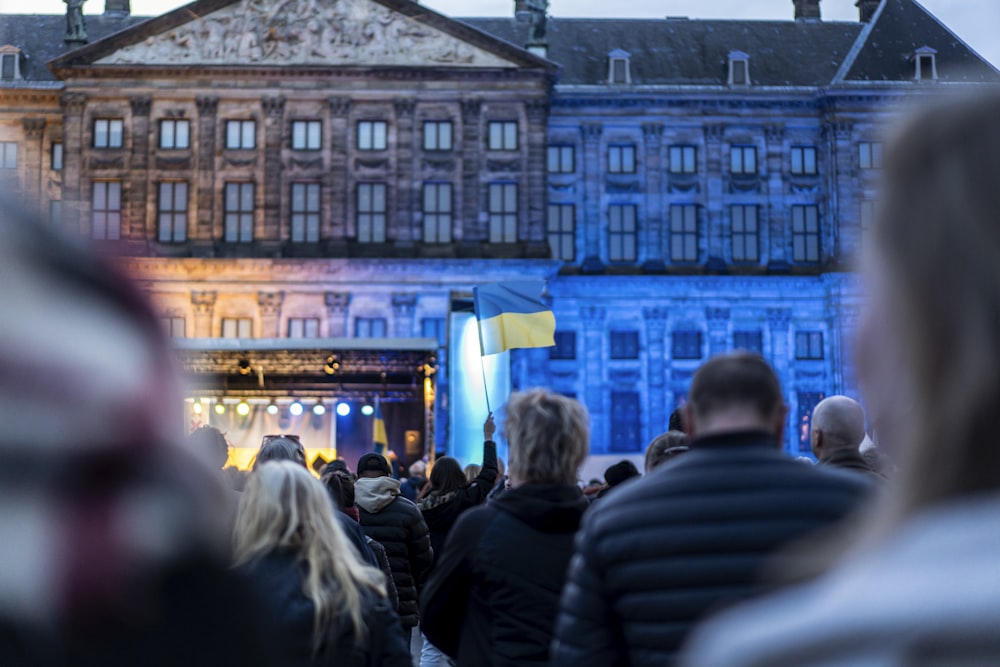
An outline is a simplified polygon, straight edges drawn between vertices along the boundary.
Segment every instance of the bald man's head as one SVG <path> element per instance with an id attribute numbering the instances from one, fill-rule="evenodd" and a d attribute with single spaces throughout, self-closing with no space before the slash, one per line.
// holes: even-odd
<path id="1" fill-rule="evenodd" d="M 810 437 L 813 453 L 819 459 L 831 452 L 846 449 L 857 451 L 865 436 L 865 417 L 863 407 L 856 401 L 844 396 L 835 396 L 824 399 L 815 407 L 812 417 Z"/>

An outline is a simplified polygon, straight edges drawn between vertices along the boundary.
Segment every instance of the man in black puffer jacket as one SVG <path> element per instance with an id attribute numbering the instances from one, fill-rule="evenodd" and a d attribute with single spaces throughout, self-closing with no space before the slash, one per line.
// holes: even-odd
<path id="1" fill-rule="evenodd" d="M 752 354 L 719 356 L 705 364 L 694 376 L 685 415 L 688 432 L 693 438 L 689 452 L 601 502 L 584 518 L 563 596 L 553 649 L 554 666 L 671 665 L 689 630 L 707 614 L 763 591 L 762 568 L 776 551 L 844 518 L 872 486 L 861 477 L 825 471 L 793 460 L 780 451 L 787 412 L 777 377 L 763 359 Z"/>
<path id="2" fill-rule="evenodd" d="M 431 567 L 433 560 L 428 528 L 420 511 L 415 504 L 400 495 L 400 482 L 391 478 L 388 462 L 380 454 L 368 453 L 359 458 L 357 471 L 359 478 L 355 484 L 355 502 L 359 509 L 360 522 L 365 534 L 385 547 L 399 598 L 399 614 L 404 627 L 409 630 L 417 626 L 419 621 L 418 593 Z"/>

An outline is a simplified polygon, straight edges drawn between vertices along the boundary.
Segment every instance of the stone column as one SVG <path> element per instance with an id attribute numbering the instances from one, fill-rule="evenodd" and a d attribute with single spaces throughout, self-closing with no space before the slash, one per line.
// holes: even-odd
<path id="1" fill-rule="evenodd" d="M 583 213 L 581 221 L 584 227 L 584 263 L 601 265 L 601 239 L 602 221 L 601 200 L 604 189 L 601 182 L 602 176 L 601 142 L 602 128 L 601 123 L 582 123 L 581 130 L 583 141 L 582 171 L 583 203 Z"/>
<path id="2" fill-rule="evenodd" d="M 521 180 L 519 196 L 521 201 L 521 210 L 526 212 L 520 216 L 518 234 L 518 240 L 541 245 L 547 241 L 546 222 L 548 194 L 547 173 L 547 158 L 549 106 L 548 99 L 530 101 L 526 104 L 527 128 L 527 167 Z"/>
<path id="3" fill-rule="evenodd" d="M 256 232 L 253 238 L 276 244 L 281 244 L 281 216 L 283 193 L 281 148 L 285 124 L 284 120 L 285 98 L 281 96 L 263 98 L 262 102 L 264 113 L 264 176 L 262 185 L 263 199 L 263 228 L 258 236 Z"/>
<path id="4" fill-rule="evenodd" d="M 276 338 L 281 337 L 280 328 L 280 322 L 281 308 L 285 295 L 283 291 L 276 292 L 258 292 L 258 302 L 260 307 L 261 327 L 261 338 Z"/>
<path id="5" fill-rule="evenodd" d="M 708 326 L 709 346 L 709 357 L 714 356 L 725 352 L 729 349 L 728 338 L 729 338 L 728 331 L 730 316 L 730 310 L 727 308 L 711 308 L 706 308 L 706 321 Z"/>
<path id="6" fill-rule="evenodd" d="M 81 211 L 83 207 L 82 185 L 83 159 L 83 115 L 87 100 L 87 95 L 80 93 L 64 93 L 60 101 L 63 113 L 64 159 L 62 177 L 62 195 L 64 220 L 68 229 L 73 229 L 82 234 L 90 230 L 85 228 Z"/>
<path id="7" fill-rule="evenodd" d="M 790 224 L 785 224 L 790 215 L 789 208 L 786 202 L 786 171 L 784 167 L 784 143 L 785 128 L 780 126 L 770 126 L 765 128 L 766 146 L 765 160 L 768 171 L 766 209 L 759 211 L 758 227 L 762 234 L 766 229 L 767 233 L 762 240 L 761 250 L 763 262 L 788 261 L 790 244 Z"/>
<path id="8" fill-rule="evenodd" d="M 351 131 L 349 117 L 352 99 L 344 97 L 332 97 L 328 100 L 330 115 L 330 158 L 328 162 L 330 167 L 325 178 L 326 190 L 330 193 L 329 216 L 328 215 L 331 246 L 345 248 L 348 230 L 352 228 L 347 219 L 349 192 L 349 159 Z"/>
<path id="9" fill-rule="evenodd" d="M 416 195 L 420 186 L 415 181 L 416 160 L 418 155 L 416 147 L 418 132 L 415 126 L 414 114 L 416 105 L 413 99 L 397 99 L 394 103 L 396 115 L 396 143 L 395 148 L 396 170 L 396 192 L 392 198 L 395 208 L 395 224 L 390 223 L 386 236 L 388 241 L 396 240 L 410 242 L 419 238 L 415 231 Z"/>
<path id="10" fill-rule="evenodd" d="M 214 291 L 192 291 L 191 296 L 192 310 L 194 318 L 194 326 L 193 333 L 195 338 L 212 338 L 212 327 L 214 308 L 218 294 Z"/>
<path id="11" fill-rule="evenodd" d="M 589 306 L 581 308 L 580 315 L 583 326 L 584 345 L 583 350 L 583 384 L 585 388 L 583 400 L 591 415 L 591 431 L 593 435 L 592 452 L 602 453 L 607 451 L 610 440 L 607 425 L 607 417 L 605 387 L 603 372 L 606 309 L 602 307 Z"/>
<path id="12" fill-rule="evenodd" d="M 326 292 L 324 296 L 324 300 L 328 314 L 328 337 L 335 338 L 348 336 L 348 316 L 351 297 L 350 293 Z"/>
<path id="13" fill-rule="evenodd" d="M 39 213 L 44 216 L 48 213 L 44 209 L 42 198 L 43 189 L 44 135 L 46 120 L 40 117 L 23 118 L 22 123 L 25 136 L 27 140 L 24 145 L 23 155 L 18 158 L 24 163 L 19 172 L 25 176 L 20 185 L 25 201 L 29 201 L 36 205 Z"/>
<path id="14" fill-rule="evenodd" d="M 661 307 L 648 307 L 642 310 L 646 328 L 647 382 L 647 397 L 648 431 L 645 435 L 647 441 L 667 430 L 669 419 L 666 392 L 667 373 L 665 341 L 666 325 L 668 317 L 668 309 Z"/>
<path id="15" fill-rule="evenodd" d="M 724 216 L 723 208 L 724 180 L 723 173 L 725 169 L 723 144 L 725 129 L 723 125 L 705 125 L 706 157 L 706 203 L 704 212 L 700 221 L 704 226 L 699 230 L 700 244 L 700 259 L 704 261 L 711 257 L 725 257 L 722 231 Z"/>
<path id="16" fill-rule="evenodd" d="M 130 97 L 132 121 L 131 153 L 128 165 L 128 199 L 126 203 L 127 217 L 122 226 L 124 237 L 138 240 L 157 239 L 157 232 L 147 227 L 148 194 L 147 189 L 149 161 L 150 123 L 150 113 L 152 98 L 149 94 Z"/>
<path id="17" fill-rule="evenodd" d="M 413 336 L 414 316 L 416 304 L 418 298 L 416 294 L 406 293 L 393 293 L 391 297 L 391 302 L 393 314 L 394 328 L 394 336 L 398 338 L 408 338 Z"/>
<path id="18" fill-rule="evenodd" d="M 846 122 L 835 122 L 823 127 L 828 139 L 828 148 L 830 156 L 830 174 L 827 181 L 827 207 L 820 207 L 821 263 L 830 257 L 842 261 L 844 252 L 852 252 L 861 247 L 860 204 L 864 183 L 856 175 L 856 152 L 852 142 L 853 124 Z M 856 224 L 847 224 L 850 220 Z"/>
<path id="19" fill-rule="evenodd" d="M 483 185 L 481 181 L 481 157 L 485 149 L 485 139 L 481 131 L 481 115 L 482 103 L 480 98 L 470 98 L 461 100 L 462 126 L 462 177 L 460 199 L 459 224 L 455 226 L 455 241 L 461 241 L 465 238 L 476 240 L 483 240 L 487 238 L 485 226 L 479 223 L 484 217 L 480 203 L 482 195 Z"/>
<path id="20" fill-rule="evenodd" d="M 771 341 L 771 361 L 784 390 L 787 403 L 795 389 L 790 364 L 791 347 L 790 334 L 790 326 L 792 318 L 792 310 L 788 308 L 767 308 L 767 316 Z M 790 414 L 789 421 L 786 425 L 786 442 L 793 443 L 798 442 L 789 424 L 794 417 Z"/>
<path id="21" fill-rule="evenodd" d="M 666 246 L 666 236 L 664 228 L 664 193 L 666 189 L 665 178 L 666 171 L 663 156 L 662 138 L 665 127 L 660 123 L 646 123 L 642 125 L 645 151 L 645 177 L 646 181 L 645 194 L 646 205 L 643 220 L 642 248 L 644 248 L 645 266 L 654 270 L 664 268 L 664 250 Z"/>
<path id="22" fill-rule="evenodd" d="M 198 96 L 196 102 L 198 111 L 197 130 L 197 196 L 197 227 L 192 236 L 195 241 L 205 245 L 211 245 L 214 240 L 223 238 L 221 211 L 221 203 L 216 201 L 215 192 L 215 177 L 218 98 L 213 96 Z"/>

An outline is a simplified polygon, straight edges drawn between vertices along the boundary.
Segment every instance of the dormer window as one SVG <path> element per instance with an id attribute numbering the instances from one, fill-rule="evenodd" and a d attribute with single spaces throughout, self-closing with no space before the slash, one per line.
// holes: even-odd
<path id="1" fill-rule="evenodd" d="M 731 51 L 728 56 L 729 68 L 728 85 L 735 86 L 746 86 L 750 84 L 749 67 L 749 55 L 740 51 Z"/>
<path id="2" fill-rule="evenodd" d="M 624 50 L 618 49 L 609 53 L 609 76 L 608 81 L 612 84 L 629 84 L 632 82 L 630 68 L 630 54 Z"/>
<path id="3" fill-rule="evenodd" d="M 0 80 L 7 81 L 17 80 L 22 78 L 20 70 L 20 49 L 11 45 L 0 46 Z"/>
<path id="4" fill-rule="evenodd" d="M 924 80 L 937 80 L 938 76 L 936 66 L 936 50 L 928 46 L 924 46 L 917 49 L 914 54 L 915 72 L 915 80 L 919 81 Z"/>

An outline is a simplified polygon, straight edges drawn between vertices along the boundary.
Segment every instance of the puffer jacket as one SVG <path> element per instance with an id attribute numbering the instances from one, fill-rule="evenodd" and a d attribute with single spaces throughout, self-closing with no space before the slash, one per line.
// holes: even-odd
<path id="1" fill-rule="evenodd" d="M 269 615 L 272 633 L 282 641 L 283 664 L 287 667 L 406 667 L 410 665 L 409 643 L 397 616 L 391 609 L 388 601 L 369 589 L 362 594 L 362 617 L 367 629 L 367 637 L 361 642 L 356 642 L 351 625 L 338 619 L 330 630 L 328 639 L 317 654 L 313 654 L 314 621 L 315 605 L 304 593 L 302 587 L 304 568 L 293 552 L 274 552 L 238 569 L 252 583 L 263 608 Z"/>
<path id="2" fill-rule="evenodd" d="M 777 550 L 837 522 L 853 510 L 874 485 L 862 476 L 823 469 L 793 460 L 780 451 L 775 441 L 764 432 L 744 432 L 705 437 L 693 441 L 690 452 L 611 495 L 589 511 L 580 530 L 563 597 L 553 650 L 553 665 L 578 667 L 614 665 L 670 665 L 691 628 L 711 612 L 764 591 L 762 569 Z"/>
<path id="3" fill-rule="evenodd" d="M 356 504 L 359 510 L 361 525 L 366 535 L 378 542 L 385 548 L 399 599 L 399 614 L 404 627 L 408 629 L 417 626 L 419 621 L 419 591 L 433 563 L 433 552 L 430 544 L 429 531 L 421 513 L 415 504 L 400 495 L 399 481 L 388 477 L 361 478 L 355 483 Z"/>

